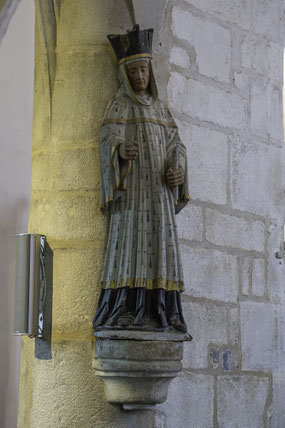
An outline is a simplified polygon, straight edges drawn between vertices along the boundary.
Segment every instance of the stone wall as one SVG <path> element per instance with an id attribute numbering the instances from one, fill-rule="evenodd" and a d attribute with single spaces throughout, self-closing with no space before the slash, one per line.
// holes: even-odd
<path id="1" fill-rule="evenodd" d="M 168 2 L 161 40 L 162 46 L 158 48 L 160 82 L 167 82 L 166 97 L 178 124 L 182 140 L 187 145 L 189 161 L 190 204 L 178 215 L 186 288 L 183 298 L 184 309 L 189 329 L 194 338 L 192 343 L 185 344 L 184 369 L 182 375 L 171 384 L 168 399 L 157 415 L 157 426 L 170 428 L 181 427 L 221 427 L 280 428 L 285 426 L 285 357 L 284 330 L 285 312 L 284 301 L 285 268 L 284 259 L 274 257 L 283 242 L 284 206 L 284 157 L 282 100 L 284 27 L 281 1 L 173 0 Z"/>

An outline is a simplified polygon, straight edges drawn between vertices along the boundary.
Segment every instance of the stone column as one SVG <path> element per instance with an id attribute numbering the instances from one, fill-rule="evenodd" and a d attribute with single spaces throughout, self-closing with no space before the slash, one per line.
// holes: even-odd
<path id="1" fill-rule="evenodd" d="M 101 121 L 109 99 L 115 94 L 117 87 L 116 66 L 106 39 L 108 32 L 121 32 L 132 25 L 125 1 L 83 0 L 36 0 L 35 84 L 34 91 L 34 117 L 31 202 L 29 232 L 45 234 L 50 248 L 50 254 L 47 268 L 49 272 L 48 291 L 52 307 L 51 321 L 51 304 L 46 311 L 46 322 L 51 325 L 51 344 L 36 341 L 36 354 L 34 339 L 24 338 L 22 348 L 20 399 L 18 421 L 18 428 L 114 427 L 114 420 L 116 428 L 136 426 L 136 415 L 123 412 L 119 406 L 110 405 L 106 402 L 102 380 L 96 378 L 92 365 L 94 350 L 92 320 L 95 310 L 106 237 L 107 223 L 99 211 L 99 176 L 98 135 Z"/>

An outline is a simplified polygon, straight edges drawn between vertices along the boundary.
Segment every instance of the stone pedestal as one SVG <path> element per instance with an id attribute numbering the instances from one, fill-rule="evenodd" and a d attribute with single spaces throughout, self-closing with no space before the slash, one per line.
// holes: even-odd
<path id="1" fill-rule="evenodd" d="M 189 335 L 181 333 L 161 333 L 137 331 L 106 330 L 96 332 L 95 357 L 94 367 L 97 375 L 104 379 L 107 402 L 122 404 L 124 410 L 153 410 L 156 404 L 165 402 L 167 396 L 168 386 L 171 380 L 175 378 L 182 369 L 183 347 L 183 342 L 192 339 Z"/>

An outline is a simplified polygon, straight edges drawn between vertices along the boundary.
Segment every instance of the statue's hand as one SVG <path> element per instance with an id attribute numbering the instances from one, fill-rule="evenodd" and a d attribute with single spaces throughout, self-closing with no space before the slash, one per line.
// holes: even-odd
<path id="1" fill-rule="evenodd" d="M 166 176 L 167 182 L 170 187 L 173 187 L 181 185 L 184 183 L 184 172 L 182 168 L 181 167 L 177 167 L 179 168 L 175 170 L 172 168 L 168 169 Z"/>
<path id="2" fill-rule="evenodd" d="M 139 154 L 139 143 L 137 142 L 123 142 L 125 143 L 121 143 L 119 147 L 119 154 L 122 159 L 127 160 L 135 160 Z"/>

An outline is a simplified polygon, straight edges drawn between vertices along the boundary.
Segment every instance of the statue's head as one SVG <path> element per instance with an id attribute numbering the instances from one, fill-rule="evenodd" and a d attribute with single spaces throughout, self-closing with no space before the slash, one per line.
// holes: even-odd
<path id="1" fill-rule="evenodd" d="M 133 91 L 140 95 L 144 95 L 147 93 L 147 89 L 149 84 L 150 76 L 150 72 L 149 63 L 144 60 L 137 60 L 127 63 L 126 66 L 127 74 L 132 87 Z"/>
<path id="2" fill-rule="evenodd" d="M 121 82 L 121 89 L 136 102 L 146 105 L 145 102 L 152 103 L 157 99 L 157 89 L 154 77 L 152 65 L 152 51 L 153 29 L 140 30 L 139 25 L 135 25 L 131 31 L 129 31 L 125 34 L 117 35 L 113 34 L 107 36 L 111 44 L 119 62 L 119 78 Z M 145 95 L 148 91 L 152 98 L 151 102 L 143 100 L 141 98 L 136 95 Z"/>

